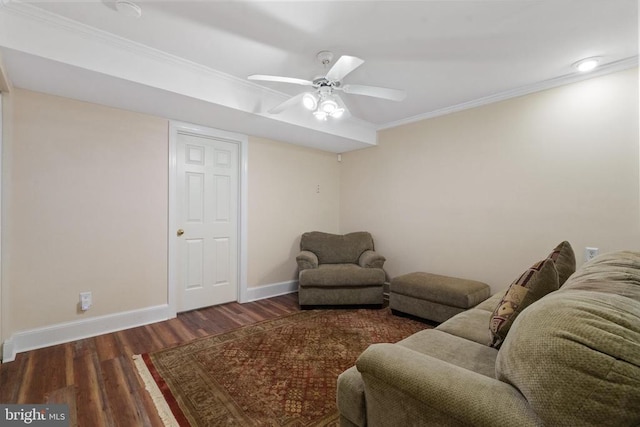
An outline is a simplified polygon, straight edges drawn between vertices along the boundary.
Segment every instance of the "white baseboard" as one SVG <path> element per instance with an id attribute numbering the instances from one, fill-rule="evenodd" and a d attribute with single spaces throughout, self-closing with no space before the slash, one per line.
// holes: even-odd
<path id="1" fill-rule="evenodd" d="M 264 299 L 295 292 L 298 290 L 298 281 L 292 280 L 268 285 L 250 288 L 247 288 L 247 302 L 249 302 Z"/>
<path id="2" fill-rule="evenodd" d="M 22 352 L 95 336 L 166 320 L 175 317 L 175 313 L 171 313 L 169 306 L 165 304 L 131 311 L 89 318 L 77 321 L 67 322 L 15 333 L 5 341 L 2 350 L 2 363 L 15 360 L 16 354 Z"/>
<path id="3" fill-rule="evenodd" d="M 175 313 L 171 312 L 168 305 L 162 305 L 136 310 L 52 325 L 15 333 L 8 339 L 4 341 L 2 348 L 2 363 L 15 360 L 16 354 L 22 352 L 95 336 L 166 320 L 175 317 Z M 298 288 L 298 282 L 294 280 L 251 288 L 246 290 L 247 302 L 268 298 L 295 292 Z"/>

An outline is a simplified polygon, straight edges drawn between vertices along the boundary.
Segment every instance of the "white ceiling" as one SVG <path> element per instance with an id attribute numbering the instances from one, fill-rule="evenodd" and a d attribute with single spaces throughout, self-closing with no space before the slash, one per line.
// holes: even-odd
<path id="1" fill-rule="evenodd" d="M 15 86 L 172 118 L 339 152 L 375 145 L 376 130 L 585 78 L 577 75 L 571 65 L 583 57 L 601 56 L 604 64 L 601 73 L 637 66 L 638 50 L 638 0 L 315 1 L 194 1 L 178 0 L 138 1 L 143 13 L 137 20 L 118 13 L 112 0 L 19 2 L 4 0 L 0 8 L 0 50 L 7 73 Z M 354 95 L 342 96 L 354 117 L 348 120 L 320 123 L 302 109 L 273 116 L 265 111 L 303 90 L 300 86 L 265 82 L 258 85 L 245 79 L 250 74 L 269 74 L 311 79 L 326 72 L 314 56 L 322 50 L 364 58 L 365 64 L 347 76 L 343 82 L 406 89 L 407 99 L 399 103 Z"/>

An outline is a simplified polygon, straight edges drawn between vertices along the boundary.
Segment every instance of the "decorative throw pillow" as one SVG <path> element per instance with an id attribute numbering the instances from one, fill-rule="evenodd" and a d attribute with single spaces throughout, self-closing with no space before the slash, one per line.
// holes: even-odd
<path id="1" fill-rule="evenodd" d="M 490 323 L 490 330 L 492 334 L 492 339 L 490 346 L 495 348 L 499 348 L 506 337 L 509 330 L 515 319 L 525 308 L 545 295 L 558 289 L 558 274 L 553 260 L 548 258 L 535 264 L 524 272 L 521 276 L 512 283 L 508 289 L 505 295 L 493 312 Z"/>
<path id="2" fill-rule="evenodd" d="M 548 258 L 553 260 L 558 274 L 559 287 L 561 287 L 565 282 L 576 270 L 576 261 L 575 254 L 568 240 L 561 243 L 549 254 Z"/>

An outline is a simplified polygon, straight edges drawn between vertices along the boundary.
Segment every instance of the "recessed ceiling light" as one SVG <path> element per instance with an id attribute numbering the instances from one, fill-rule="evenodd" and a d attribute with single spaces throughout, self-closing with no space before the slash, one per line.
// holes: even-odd
<path id="1" fill-rule="evenodd" d="M 141 16 L 142 12 L 141 8 L 136 4 L 131 1 L 125 0 L 116 0 L 115 5 L 118 12 L 124 15 L 129 17 L 138 18 Z"/>
<path id="2" fill-rule="evenodd" d="M 586 58 L 576 62 L 573 65 L 578 71 L 583 73 L 591 71 L 597 67 L 600 63 L 602 58 L 600 57 L 589 57 L 591 58 Z"/>

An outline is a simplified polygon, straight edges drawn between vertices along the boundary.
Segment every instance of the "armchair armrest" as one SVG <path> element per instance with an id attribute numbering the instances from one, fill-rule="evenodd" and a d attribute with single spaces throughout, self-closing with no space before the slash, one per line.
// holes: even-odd
<path id="1" fill-rule="evenodd" d="M 361 254 L 359 258 L 358 263 L 361 267 L 366 268 L 382 268 L 386 259 L 385 257 L 372 250 L 367 250 Z"/>
<path id="2" fill-rule="evenodd" d="M 356 365 L 363 378 L 367 405 L 367 422 L 369 426 L 383 425 L 387 426 L 422 425 L 458 425 L 491 426 L 501 425 L 540 426 L 544 424 L 517 389 L 506 383 L 395 344 L 373 344 L 358 359 Z M 394 408 L 403 407 L 401 415 Z"/>
<path id="3" fill-rule="evenodd" d="M 297 255 L 296 260 L 298 265 L 299 271 L 307 269 L 311 269 L 318 268 L 318 259 L 316 255 L 312 252 L 308 251 L 302 251 Z"/>

